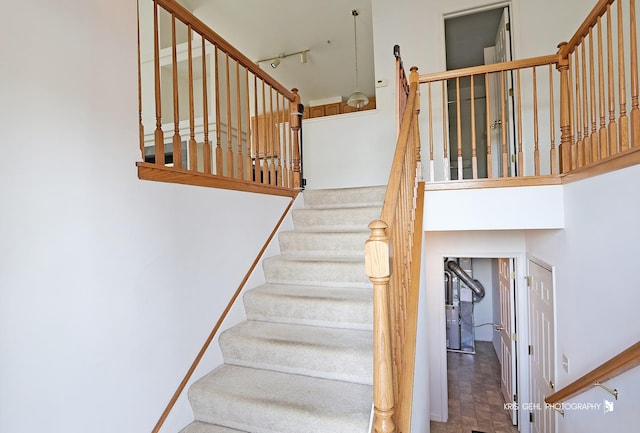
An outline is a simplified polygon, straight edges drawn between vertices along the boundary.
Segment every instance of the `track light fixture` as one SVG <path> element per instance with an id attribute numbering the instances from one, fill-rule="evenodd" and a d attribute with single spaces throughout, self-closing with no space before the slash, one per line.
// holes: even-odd
<path id="1" fill-rule="evenodd" d="M 272 60 L 271 59 L 270 65 L 273 69 L 277 68 L 281 61 L 280 58 L 276 58 Z"/>
<path id="2" fill-rule="evenodd" d="M 273 69 L 277 68 L 280 64 L 282 59 L 293 56 L 298 55 L 300 59 L 300 63 L 307 63 L 307 55 L 310 51 L 308 48 L 307 50 L 303 50 L 295 52 L 289 53 L 282 53 L 275 57 L 261 59 L 256 62 L 259 66 L 260 63 L 269 62 L 269 64 Z"/>

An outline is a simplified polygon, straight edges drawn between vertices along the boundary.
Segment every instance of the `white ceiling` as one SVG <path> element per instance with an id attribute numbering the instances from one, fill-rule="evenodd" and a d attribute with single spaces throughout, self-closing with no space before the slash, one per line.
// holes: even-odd
<path id="1" fill-rule="evenodd" d="M 371 96 L 375 94 L 374 79 L 373 40 L 371 6 L 371 0 L 328 0 L 322 1 L 302 0 L 180 0 L 180 2 L 225 39 L 254 61 L 277 56 L 281 53 L 289 53 L 309 49 L 307 64 L 302 64 L 298 55 L 283 59 L 277 69 L 273 69 L 266 63 L 260 64 L 268 73 L 288 88 L 298 87 L 304 104 L 312 100 L 341 96 L 346 99 L 354 90 L 355 82 L 354 42 L 352 9 L 358 9 L 360 14 L 357 18 L 359 85 L 361 91 Z"/>

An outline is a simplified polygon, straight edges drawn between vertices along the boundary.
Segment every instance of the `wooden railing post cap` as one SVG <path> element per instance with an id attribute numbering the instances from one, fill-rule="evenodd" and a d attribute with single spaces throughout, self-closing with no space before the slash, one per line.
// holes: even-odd
<path id="1" fill-rule="evenodd" d="M 371 236 L 368 240 L 378 240 L 387 239 L 386 230 L 388 227 L 387 223 L 381 220 L 375 220 L 368 225 L 368 228 L 372 231 Z"/>
<path id="2" fill-rule="evenodd" d="M 390 274 L 389 253 L 389 247 L 388 243 L 389 239 L 386 233 L 388 226 L 384 221 L 376 220 L 368 225 L 372 232 L 370 237 L 365 243 L 365 272 L 372 281 L 384 282 L 385 278 L 387 281 Z"/>
<path id="3" fill-rule="evenodd" d="M 418 68 L 417 66 L 413 66 L 410 68 L 410 72 L 409 81 L 412 83 L 418 83 L 419 79 Z"/>

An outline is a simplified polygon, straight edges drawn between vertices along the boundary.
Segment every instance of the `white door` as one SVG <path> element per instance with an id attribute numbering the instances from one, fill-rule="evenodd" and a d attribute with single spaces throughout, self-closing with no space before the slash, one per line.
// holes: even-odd
<path id="1" fill-rule="evenodd" d="M 517 425 L 517 412 L 515 403 L 516 387 L 516 360 L 515 335 L 516 331 L 515 326 L 515 287 L 511 272 L 513 268 L 511 259 L 506 259 L 502 258 L 498 259 L 499 273 L 500 322 L 499 326 L 500 334 L 501 360 L 501 388 L 504 399 L 506 403 L 511 403 L 511 415 L 513 424 Z"/>
<path id="2" fill-rule="evenodd" d="M 536 433 L 555 433 L 555 412 L 545 407 L 544 398 L 554 392 L 555 384 L 555 341 L 554 298 L 553 277 L 552 270 L 529 259 L 529 340 L 530 384 L 532 409 L 530 418 L 531 424 L 531 432 Z"/>
<path id="3" fill-rule="evenodd" d="M 497 172 L 500 177 L 507 177 L 510 170 L 512 177 L 515 172 L 515 160 L 510 156 L 515 154 L 513 147 L 514 140 L 512 127 L 513 111 L 513 98 L 510 94 L 510 91 L 513 87 L 513 78 L 511 72 L 506 71 L 502 74 L 491 74 L 494 78 L 491 84 L 493 90 L 491 93 L 492 98 L 499 103 L 496 112 L 492 112 L 492 123 L 495 127 L 494 130 L 499 131 L 498 146 L 498 162 Z M 512 61 L 511 50 L 510 25 L 509 16 L 509 10 L 506 6 L 503 11 L 501 20 L 496 33 L 495 42 L 495 62 L 497 63 Z M 507 154 L 506 156 L 507 172 L 505 172 L 503 160 L 503 145 L 506 146 Z M 502 109 L 504 105 L 504 114 Z"/>

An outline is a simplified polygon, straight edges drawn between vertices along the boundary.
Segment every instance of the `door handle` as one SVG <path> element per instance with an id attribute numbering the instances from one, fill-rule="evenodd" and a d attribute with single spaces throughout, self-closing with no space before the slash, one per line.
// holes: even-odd
<path id="1" fill-rule="evenodd" d="M 553 381 L 550 381 L 549 384 L 551 390 L 554 390 L 555 389 L 555 385 Z"/>
<path id="2" fill-rule="evenodd" d="M 501 325 L 496 325 L 495 328 L 496 331 L 501 331 L 505 329 L 505 327 Z"/>
<path id="3" fill-rule="evenodd" d="M 500 119 L 499 120 L 495 120 L 490 126 L 490 129 L 493 130 L 502 126 L 502 123 Z"/>

